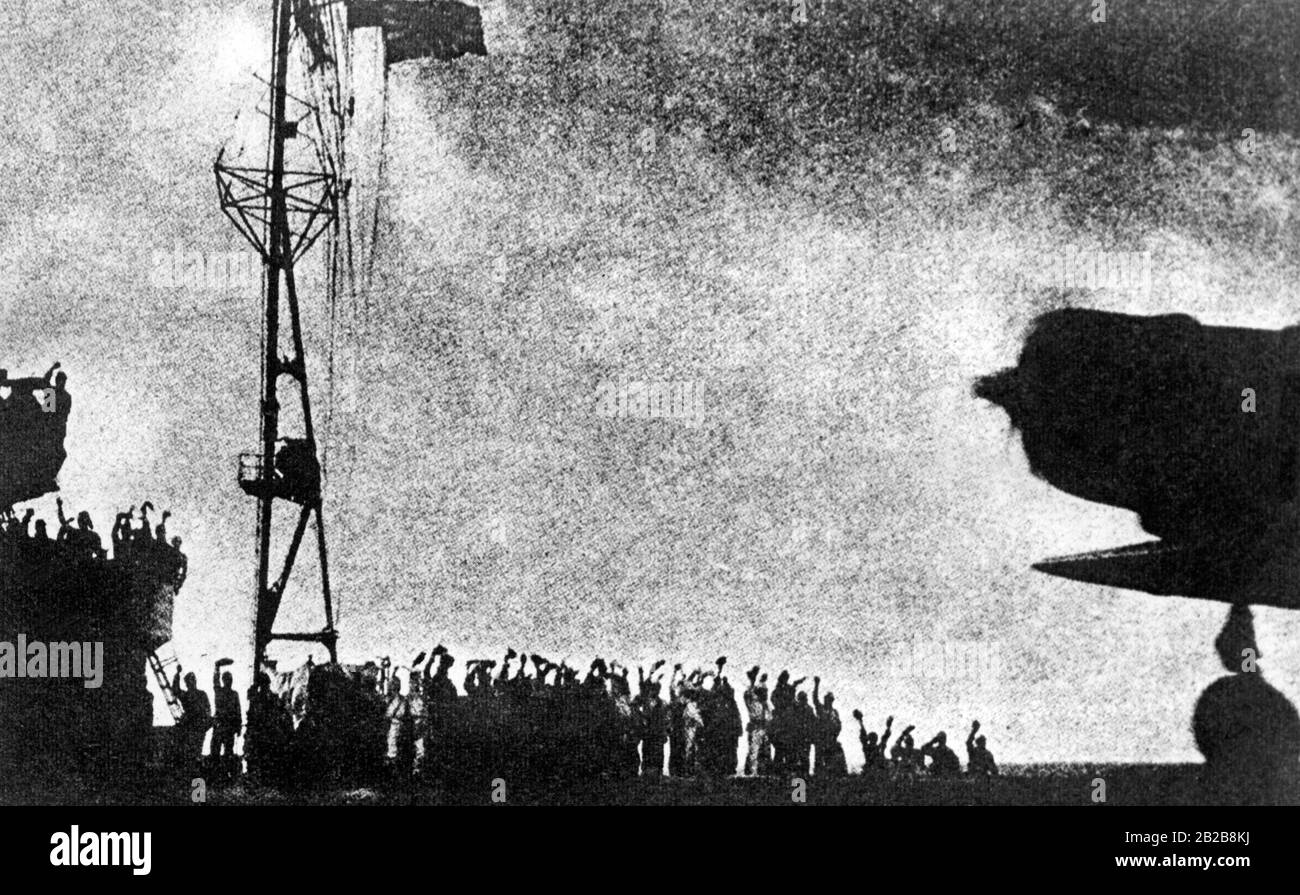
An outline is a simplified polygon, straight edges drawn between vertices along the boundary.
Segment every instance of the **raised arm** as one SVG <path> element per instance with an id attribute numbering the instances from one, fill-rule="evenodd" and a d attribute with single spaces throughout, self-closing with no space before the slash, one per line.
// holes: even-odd
<path id="1" fill-rule="evenodd" d="M 111 533 L 111 539 L 114 545 L 120 545 L 126 538 L 126 533 L 129 528 L 129 523 L 130 513 L 126 512 L 120 512 L 116 515 L 115 520 Z"/>

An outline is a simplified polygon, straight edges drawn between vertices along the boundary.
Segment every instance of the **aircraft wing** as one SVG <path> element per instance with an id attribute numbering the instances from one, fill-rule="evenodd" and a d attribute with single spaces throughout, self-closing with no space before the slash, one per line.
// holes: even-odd
<path id="1" fill-rule="evenodd" d="M 1291 609 L 1300 608 L 1300 526 L 1292 507 L 1271 525 L 1252 531 L 1236 531 L 1192 544 L 1157 540 L 1104 550 L 1046 559 L 1034 564 L 1035 569 L 1061 578 L 1166 596 L 1178 596 Z"/>

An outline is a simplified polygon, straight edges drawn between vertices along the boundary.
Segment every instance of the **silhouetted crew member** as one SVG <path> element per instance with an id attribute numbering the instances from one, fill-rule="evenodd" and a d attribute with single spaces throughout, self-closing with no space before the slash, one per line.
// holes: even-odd
<path id="1" fill-rule="evenodd" d="M 909 724 L 898 737 L 890 753 L 891 759 L 898 769 L 907 772 L 912 772 L 918 769 L 918 759 L 923 766 L 924 758 L 917 753 L 912 732 L 916 727 Z"/>
<path id="2" fill-rule="evenodd" d="M 719 657 L 716 671 L 702 673 L 697 703 L 702 721 L 698 736 L 696 751 L 700 771 L 709 776 L 724 776 L 724 772 L 722 756 L 724 749 L 723 741 L 725 737 L 723 714 L 724 709 L 719 688 L 725 657 Z M 711 685 L 706 689 L 703 682 L 707 677 L 712 679 Z"/>
<path id="3" fill-rule="evenodd" d="M 533 689 L 533 683 L 527 674 L 527 668 L 530 658 L 527 654 L 520 654 L 520 666 L 511 682 L 510 692 L 518 699 L 522 698 L 530 694 Z"/>
<path id="4" fill-rule="evenodd" d="M 829 691 L 823 699 L 819 699 L 820 677 L 814 677 L 813 706 L 816 714 L 815 763 L 814 773 L 819 776 L 842 777 L 847 775 L 847 761 L 839 737 L 843 726 L 838 712 L 834 707 L 834 696 Z"/>
<path id="5" fill-rule="evenodd" d="M 661 697 L 661 683 L 653 677 L 656 670 L 665 663 L 659 661 L 652 668 L 650 678 L 645 677 L 639 668 L 640 692 L 633 703 L 635 710 L 641 744 L 641 774 L 648 776 L 660 776 L 664 769 L 664 750 L 668 737 L 668 710 Z"/>
<path id="6" fill-rule="evenodd" d="M 412 741 L 412 727 L 409 700 L 402 690 L 400 677 L 395 675 L 390 678 L 386 716 L 388 724 L 387 732 L 386 755 L 388 766 L 394 779 L 404 779 L 411 773 L 413 756 Z"/>
<path id="7" fill-rule="evenodd" d="M 99 536 L 94 530 L 93 522 L 88 512 L 82 510 L 77 517 L 77 527 L 73 528 L 70 521 L 65 515 L 62 498 L 55 498 L 60 522 L 59 541 L 67 545 L 78 557 L 107 558 Z"/>
<path id="8" fill-rule="evenodd" d="M 25 409 L 27 404 L 35 404 L 31 399 L 32 393 L 52 388 L 61 389 L 66 382 L 66 374 L 60 373 L 56 379 L 55 374 L 60 367 L 61 363 L 54 363 L 42 377 L 29 377 L 9 378 L 7 370 L 0 369 L 0 387 L 6 387 L 12 390 L 10 401 L 20 398 L 27 399 L 26 404 L 20 405 Z M 56 404 L 55 410 L 56 414 L 59 409 Z"/>
<path id="9" fill-rule="evenodd" d="M 497 664 L 495 660 L 468 660 L 466 664 L 467 672 L 464 682 L 466 695 L 472 697 L 490 697 L 492 693 L 492 682 L 491 671 Z"/>
<path id="10" fill-rule="evenodd" d="M 548 688 L 546 678 L 555 666 L 545 658 L 535 653 L 530 657 L 534 667 L 534 677 L 529 680 L 531 693 L 544 693 Z"/>
<path id="11" fill-rule="evenodd" d="M 142 545 L 146 548 L 154 542 L 154 535 L 149 518 L 149 513 L 153 508 L 152 502 L 145 501 L 141 508 L 141 527 L 133 531 L 133 539 Z"/>
<path id="12" fill-rule="evenodd" d="M 700 705 L 702 693 L 702 673 L 698 669 L 679 683 L 678 692 L 682 707 L 682 760 L 680 772 L 682 776 L 694 776 L 700 772 L 700 749 L 704 720 Z"/>
<path id="13" fill-rule="evenodd" d="M 608 751 L 609 759 L 618 775 L 625 777 L 634 777 L 639 773 L 640 763 L 639 745 L 641 737 L 640 724 L 631 694 L 627 667 L 613 660 L 610 667 L 608 704 L 611 742 Z"/>
<path id="14" fill-rule="evenodd" d="M 444 770 L 448 748 L 452 743 L 454 715 L 458 698 L 456 687 L 449 674 L 455 660 L 440 643 L 432 652 L 425 669 L 430 668 L 435 656 L 438 662 L 438 669 L 425 683 L 424 693 L 428 716 L 427 726 L 426 771 Z"/>
<path id="15" fill-rule="evenodd" d="M 791 728 L 792 765 L 788 772 L 806 777 L 811 771 L 811 755 L 817 723 L 817 716 L 809 701 L 807 692 L 799 691 L 793 710 L 793 722 Z"/>
<path id="16" fill-rule="evenodd" d="M 615 660 L 610 666 L 612 673 L 609 678 L 610 690 L 610 695 L 616 698 L 623 697 L 630 697 L 631 693 L 627 667 L 622 665 Z"/>
<path id="17" fill-rule="evenodd" d="M 979 721 L 975 720 L 966 741 L 966 747 L 968 758 L 967 773 L 971 775 L 986 776 L 996 776 L 999 772 L 993 756 L 986 746 L 986 738 L 982 735 L 975 737 L 980 727 Z"/>
<path id="18" fill-rule="evenodd" d="M 430 663 L 434 655 L 438 657 L 439 665 L 437 672 L 430 679 L 426 693 L 431 705 L 444 705 L 455 702 L 458 694 L 454 684 L 449 677 L 449 672 L 455 660 L 442 646 L 438 646 L 431 655 Z"/>
<path id="19" fill-rule="evenodd" d="M 28 509 L 21 520 L 7 510 L 0 510 L 0 539 L 9 544 L 15 549 L 20 549 L 19 544 L 25 547 L 30 538 L 30 522 L 34 514 L 34 510 Z"/>
<path id="20" fill-rule="evenodd" d="M 734 776 L 737 771 L 737 759 L 739 743 L 744 733 L 744 724 L 734 690 L 728 678 L 724 676 L 718 681 L 718 697 L 720 705 L 720 720 L 721 726 L 720 737 L 719 770 L 723 776 Z"/>
<path id="21" fill-rule="evenodd" d="M 919 751 L 922 756 L 930 758 L 929 772 L 932 776 L 941 777 L 953 777 L 961 774 L 961 765 L 956 753 L 946 745 L 946 732 L 940 731 L 932 740 L 922 746 Z"/>
<path id="22" fill-rule="evenodd" d="M 182 667 L 178 662 L 172 683 L 173 692 L 177 695 L 183 710 L 181 719 L 177 722 L 176 731 L 182 767 L 192 771 L 201 759 L 203 742 L 211 722 L 211 706 L 207 695 L 197 687 L 197 677 L 191 672 L 184 675 L 184 688 L 181 687 L 182 677 Z"/>
<path id="23" fill-rule="evenodd" d="M 59 529 L 56 535 L 57 542 L 61 544 L 67 544 L 69 540 L 72 530 L 72 524 L 70 519 L 66 515 L 64 511 L 64 506 L 62 498 L 58 497 L 56 501 L 57 514 L 59 522 Z"/>
<path id="24" fill-rule="evenodd" d="M 743 732 L 743 722 L 736 701 L 735 692 L 724 672 L 726 656 L 716 659 L 716 672 L 709 672 L 713 678 L 712 688 L 702 693 L 701 707 L 703 711 L 704 725 L 701 753 L 704 769 L 710 775 L 716 777 L 730 777 L 736 774 L 737 749 L 739 740 Z"/>
<path id="25" fill-rule="evenodd" d="M 676 663 L 669 681 L 669 773 L 673 777 L 686 776 L 685 758 L 686 751 L 685 718 L 686 700 L 683 685 L 682 664 Z"/>
<path id="26" fill-rule="evenodd" d="M 512 648 L 507 648 L 502 664 L 494 683 L 495 692 L 499 695 L 504 695 L 509 691 L 510 673 L 510 664 L 518 655 L 516 651 Z"/>
<path id="27" fill-rule="evenodd" d="M 887 746 L 891 731 L 893 716 L 888 717 L 883 734 L 879 738 L 874 731 L 868 732 L 865 728 L 862 712 L 855 709 L 852 716 L 859 722 L 859 739 L 863 754 L 864 761 L 863 774 L 878 774 L 888 770 L 889 764 Z"/>
<path id="28" fill-rule="evenodd" d="M 746 673 L 750 683 L 743 695 L 749 719 L 746 726 L 748 737 L 748 750 L 745 761 L 744 771 L 746 775 L 764 776 L 770 774 L 772 769 L 771 746 L 767 730 L 771 720 L 771 709 L 767 701 L 766 674 L 758 679 L 759 666 L 755 666 Z"/>
<path id="29" fill-rule="evenodd" d="M 586 676 L 583 681 L 583 687 L 589 693 L 603 693 L 607 691 L 605 683 L 607 671 L 606 662 L 598 656 L 592 663 Z"/>
<path id="30" fill-rule="evenodd" d="M 54 403 L 54 415 L 61 420 L 66 420 L 70 414 L 72 403 L 72 399 L 66 387 L 68 376 L 60 371 L 54 379 L 54 393 L 51 397 Z"/>
<path id="31" fill-rule="evenodd" d="M 422 650 L 411 663 L 410 690 L 408 703 L 411 727 L 414 769 L 418 775 L 426 770 L 426 755 L 429 733 L 429 715 L 427 685 L 431 679 L 429 669 L 435 658 L 432 654 L 425 663 L 425 654 Z"/>
<path id="32" fill-rule="evenodd" d="M 174 537 L 171 542 L 172 560 L 172 584 L 178 591 L 183 585 L 188 575 L 188 559 L 182 548 L 183 543 L 181 537 Z"/>
<path id="33" fill-rule="evenodd" d="M 287 753 L 293 731 L 292 718 L 279 697 L 272 689 L 270 676 L 265 671 L 258 671 L 255 685 L 248 690 L 247 727 L 244 742 L 244 752 L 249 775 L 259 782 L 273 784 L 282 782 L 287 768 Z"/>
<path id="34" fill-rule="evenodd" d="M 792 773 L 795 762 L 794 752 L 796 684 L 791 684 L 788 670 L 781 670 L 771 694 L 772 716 L 769 731 L 774 753 L 774 764 L 778 775 Z"/>
<path id="35" fill-rule="evenodd" d="M 78 515 L 78 527 L 73 533 L 71 540 L 78 550 L 84 554 L 99 559 L 104 559 L 108 556 L 102 546 L 102 541 L 100 537 L 94 530 L 93 521 L 87 511 L 80 511 Z"/>
<path id="36" fill-rule="evenodd" d="M 130 519 L 134 512 L 134 506 L 126 512 L 120 512 L 116 515 L 113 527 L 110 533 L 110 537 L 114 551 L 114 558 L 120 561 L 126 560 L 130 557 L 132 535 L 130 525 Z"/>
<path id="37" fill-rule="evenodd" d="M 234 753 L 234 739 L 243 727 L 243 720 L 240 703 L 237 692 L 233 690 L 233 679 L 230 672 L 221 672 L 221 667 L 234 663 L 229 659 L 222 659 L 214 663 L 213 678 L 213 698 L 214 710 L 212 726 L 213 732 L 209 755 L 214 768 L 231 777 L 238 771 L 238 760 Z"/>

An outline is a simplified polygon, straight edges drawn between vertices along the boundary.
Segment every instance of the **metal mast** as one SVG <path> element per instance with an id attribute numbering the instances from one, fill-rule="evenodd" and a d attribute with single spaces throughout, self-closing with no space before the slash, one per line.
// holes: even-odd
<path id="1" fill-rule="evenodd" d="M 337 215 L 336 182 L 332 172 L 285 169 L 286 142 L 297 137 L 297 123 L 286 119 L 288 61 L 291 37 L 291 0 L 273 0 L 273 57 L 268 141 L 269 169 L 225 166 L 220 155 L 213 166 L 222 210 L 263 258 L 265 277 L 260 451 L 240 455 L 239 485 L 257 500 L 257 574 L 255 599 L 254 674 L 261 670 L 267 646 L 273 640 L 320 642 L 327 648 L 331 661 L 337 661 L 327 548 L 322 507 L 321 475 L 311 408 L 294 266 Z M 274 623 L 309 522 L 314 518 L 324 613 L 324 629 L 305 633 L 274 632 Z M 298 516 L 278 576 L 272 581 L 274 523 L 277 500 L 296 504 Z M 298 387 L 303 433 L 283 438 L 280 429 L 280 377 L 290 377 Z M 280 356 L 282 309 L 288 312 L 290 355 Z"/>

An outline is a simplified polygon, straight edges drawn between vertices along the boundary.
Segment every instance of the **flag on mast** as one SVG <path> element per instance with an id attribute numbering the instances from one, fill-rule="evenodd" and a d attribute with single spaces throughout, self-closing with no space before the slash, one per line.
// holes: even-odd
<path id="1" fill-rule="evenodd" d="M 433 58 L 445 61 L 468 55 L 486 55 L 480 8 L 449 0 L 352 0 L 347 4 L 349 29 L 382 27 L 386 45 L 386 60 L 389 65 L 415 58 Z"/>

